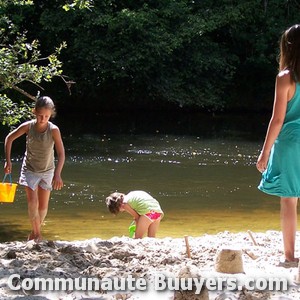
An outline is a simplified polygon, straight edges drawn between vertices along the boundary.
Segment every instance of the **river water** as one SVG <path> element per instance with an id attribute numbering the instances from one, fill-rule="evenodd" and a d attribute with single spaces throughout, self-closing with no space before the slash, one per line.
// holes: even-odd
<path id="1" fill-rule="evenodd" d="M 128 235 L 128 227 L 132 218 L 128 213 L 122 213 L 115 217 L 108 212 L 104 200 L 111 192 L 118 191 L 126 193 L 132 190 L 145 190 L 154 196 L 160 203 L 165 213 L 157 237 L 181 237 L 185 235 L 198 236 L 206 233 L 213 234 L 226 230 L 236 232 L 250 230 L 254 231 L 279 230 L 279 198 L 266 195 L 256 189 L 261 177 L 254 166 L 262 143 L 246 138 L 207 138 L 194 135 L 170 135 L 157 132 L 153 134 L 89 134 L 76 136 L 70 135 L 64 138 L 67 157 L 63 171 L 64 187 L 61 191 L 52 191 L 48 214 L 43 229 L 44 239 L 67 240 L 80 240 L 96 237 L 106 239 L 116 236 Z M 22 187 L 18 186 L 15 202 L 11 204 L 0 203 L 0 241 L 7 241 L 19 239 L 24 240 L 30 230 L 25 193 Z M 22 151 L 13 151 L 13 180 L 17 181 L 22 157 Z"/>

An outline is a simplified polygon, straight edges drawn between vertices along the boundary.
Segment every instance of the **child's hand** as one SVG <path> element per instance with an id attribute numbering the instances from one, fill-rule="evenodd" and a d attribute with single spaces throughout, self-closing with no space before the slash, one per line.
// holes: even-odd
<path id="1" fill-rule="evenodd" d="M 4 169 L 4 173 L 6 174 L 10 174 L 12 171 L 12 165 L 10 161 L 9 162 L 5 162 Z"/>
<path id="2" fill-rule="evenodd" d="M 59 190 L 63 187 L 63 183 L 62 179 L 60 175 L 54 174 L 54 176 L 52 182 L 53 189 L 58 190 Z"/>
<path id="3" fill-rule="evenodd" d="M 259 155 L 256 165 L 257 170 L 262 173 L 266 170 L 269 157 L 269 156 L 268 152 L 267 154 L 263 152 Z"/>

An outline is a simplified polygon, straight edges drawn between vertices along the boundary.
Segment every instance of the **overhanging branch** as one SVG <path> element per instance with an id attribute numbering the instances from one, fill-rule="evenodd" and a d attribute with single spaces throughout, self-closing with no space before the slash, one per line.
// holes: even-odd
<path id="1" fill-rule="evenodd" d="M 34 101 L 38 100 L 36 98 L 36 97 L 30 94 L 17 86 L 13 86 L 12 88 L 22 94 Z"/>

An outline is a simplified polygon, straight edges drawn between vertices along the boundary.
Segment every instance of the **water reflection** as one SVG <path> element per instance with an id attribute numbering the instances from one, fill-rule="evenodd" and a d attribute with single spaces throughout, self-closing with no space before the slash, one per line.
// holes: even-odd
<path id="1" fill-rule="evenodd" d="M 128 235 L 127 229 L 131 220 L 131 216 L 125 213 L 115 217 L 109 214 L 105 206 L 104 199 L 110 193 L 117 190 L 126 193 L 131 190 L 141 189 L 150 193 L 159 200 L 166 213 L 157 236 L 162 237 L 168 236 L 180 237 L 186 234 L 195 236 L 207 233 L 215 233 L 225 230 L 234 231 L 279 229 L 279 201 L 274 197 L 266 196 L 256 189 L 260 176 L 254 166 L 261 146 L 256 142 L 237 140 L 204 139 L 193 136 L 157 135 L 88 135 L 77 137 L 71 136 L 64 139 L 67 157 L 63 173 L 65 185 L 63 190 L 53 192 L 46 222 L 43 229 L 45 238 L 50 239 L 72 240 L 99 237 L 105 239 L 114 236 Z M 0 204 L 1 212 L 0 231 L 6 232 L 2 236 L 1 241 L 19 239 L 22 234 L 26 237 L 29 227 L 26 212 L 26 199 L 23 189 L 19 187 L 14 205 Z M 15 156 L 14 161 L 14 178 L 16 179 L 20 166 L 20 156 Z M 12 224 L 15 230 L 7 230 Z"/>

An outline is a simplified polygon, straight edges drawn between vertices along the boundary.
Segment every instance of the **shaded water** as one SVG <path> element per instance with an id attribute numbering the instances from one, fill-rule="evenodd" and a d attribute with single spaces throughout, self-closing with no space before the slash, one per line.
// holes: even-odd
<path id="1" fill-rule="evenodd" d="M 159 200 L 165 214 L 157 237 L 181 237 L 186 234 L 196 237 L 205 233 L 215 233 L 226 230 L 234 232 L 250 230 L 255 231 L 263 231 L 271 229 L 279 229 L 279 202 L 277 198 L 265 195 L 256 189 L 261 175 L 256 171 L 255 164 L 261 145 L 257 142 L 228 139 L 205 139 L 195 136 L 155 135 L 89 135 L 64 138 L 67 157 L 63 172 L 65 186 L 62 191 L 52 191 L 48 214 L 43 230 L 43 236 L 47 239 L 73 240 L 97 237 L 105 239 L 114 236 L 128 235 L 128 226 L 131 221 L 131 215 L 123 213 L 115 217 L 108 213 L 105 204 L 105 197 L 114 191 L 126 192 L 139 189 L 147 191 Z M 0 229 L 1 241 L 25 239 L 30 229 L 27 213 L 26 197 L 23 188 L 19 186 L 15 202 L 11 204 L 0 204 Z M 16 181 L 19 173 L 21 156 L 14 156 L 14 167 L 13 176 Z"/>

